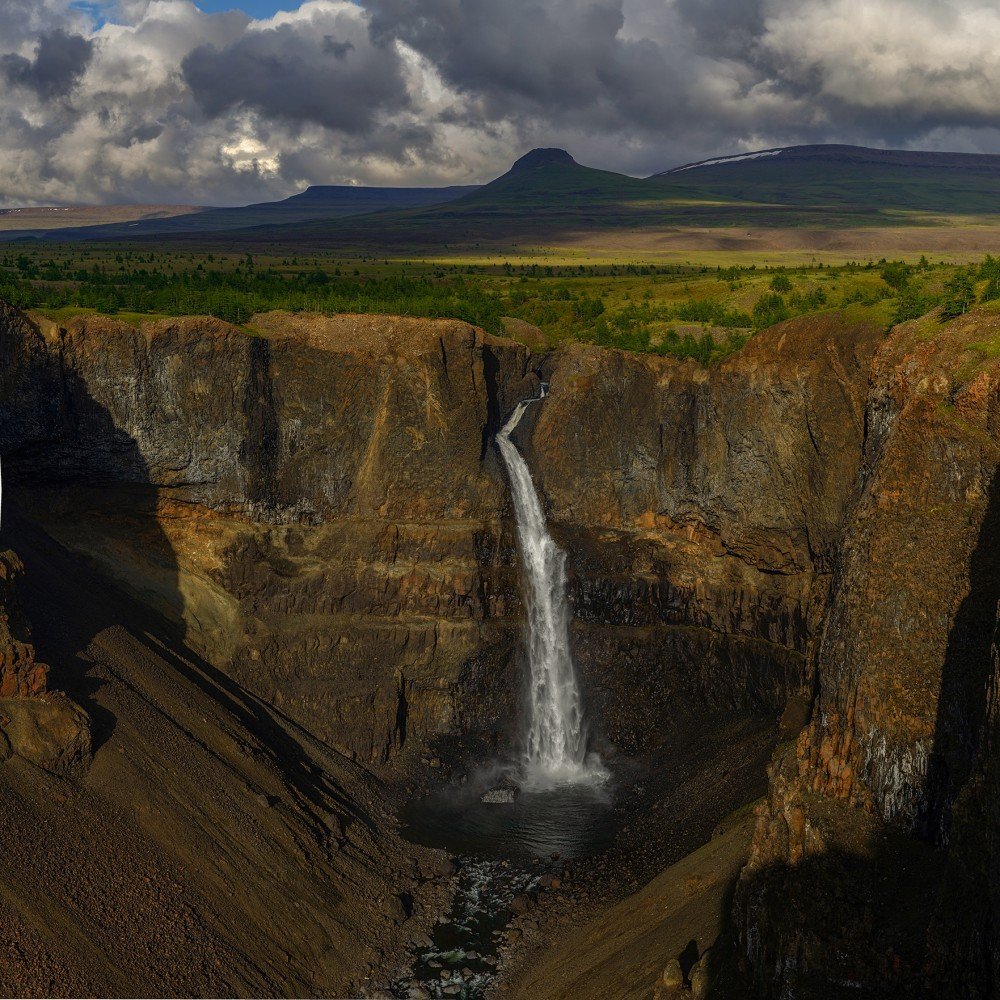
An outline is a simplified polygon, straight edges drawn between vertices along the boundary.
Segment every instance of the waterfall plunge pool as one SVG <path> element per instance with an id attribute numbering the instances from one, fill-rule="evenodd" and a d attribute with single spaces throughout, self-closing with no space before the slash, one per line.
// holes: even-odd
<path id="1" fill-rule="evenodd" d="M 410 842 L 445 849 L 460 865 L 457 891 L 451 911 L 433 930 L 430 944 L 416 950 L 410 975 L 394 984 L 395 997 L 457 997 L 473 1000 L 482 996 L 495 977 L 500 947 L 517 900 L 534 894 L 545 877 L 566 877 L 567 867 L 602 853 L 612 845 L 617 829 L 614 786 L 602 768 L 592 780 L 522 784 L 520 793 L 511 803 L 489 804 L 481 801 L 482 794 L 504 777 L 506 771 L 490 768 L 470 777 L 464 785 L 445 785 L 427 796 L 409 801 L 400 812 L 401 832 Z"/>
<path id="2" fill-rule="evenodd" d="M 601 853 L 611 844 L 615 831 L 613 819 L 613 788 L 606 780 L 580 781 L 540 785 L 524 784 L 513 803 L 489 804 L 481 802 L 482 793 L 493 783 L 474 779 L 464 786 L 445 786 L 425 798 L 410 801 L 401 812 L 402 832 L 407 839 L 423 845 L 441 848 L 458 857 L 528 863 L 557 853 L 561 859 L 582 859 Z"/>

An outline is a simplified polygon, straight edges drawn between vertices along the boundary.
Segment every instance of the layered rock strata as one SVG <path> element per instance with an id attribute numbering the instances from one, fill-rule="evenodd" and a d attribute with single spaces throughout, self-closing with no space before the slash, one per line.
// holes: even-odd
<path id="1" fill-rule="evenodd" d="M 706 703 L 721 710 L 778 711 L 789 693 L 811 685 L 810 656 L 861 457 L 870 362 L 881 331 L 832 313 L 780 325 L 755 337 L 743 351 L 713 369 L 578 345 L 565 349 L 554 363 L 550 393 L 539 413 L 531 442 L 531 463 L 549 500 L 555 529 L 573 555 L 573 586 L 581 659 L 595 678 L 597 702 L 615 737 L 642 745 L 638 731 L 657 732 L 663 717 L 682 705 Z"/>
<path id="2" fill-rule="evenodd" d="M 519 713 L 519 574 L 507 486 L 491 439 L 516 400 L 537 394 L 539 369 L 552 385 L 520 437 L 550 512 L 553 531 L 570 554 L 578 656 L 603 734 L 629 749 L 642 748 L 676 698 L 723 711 L 777 711 L 789 692 L 810 684 L 808 656 L 861 449 L 866 379 L 877 330 L 831 314 L 769 330 L 718 369 L 573 345 L 533 364 L 524 347 L 458 323 L 378 317 L 258 316 L 247 332 L 210 319 L 148 322 L 137 328 L 108 318 L 81 318 L 63 326 L 6 312 L 2 338 L 12 380 L 0 442 L 14 481 L 35 487 L 30 504 L 57 538 L 90 557 L 164 614 L 183 623 L 195 648 L 335 746 L 370 760 L 387 760 L 410 738 L 471 729 L 512 733 Z M 638 691 L 647 716 L 634 713 Z"/>

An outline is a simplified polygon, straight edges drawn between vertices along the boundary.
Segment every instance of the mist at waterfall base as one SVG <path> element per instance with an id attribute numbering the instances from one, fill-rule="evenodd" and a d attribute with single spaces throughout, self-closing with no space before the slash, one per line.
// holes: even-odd
<path id="1" fill-rule="evenodd" d="M 614 794 L 611 782 L 566 782 L 538 788 L 524 786 L 513 802 L 500 805 L 481 802 L 482 795 L 512 774 L 512 766 L 498 764 L 477 770 L 463 785 L 448 785 L 425 799 L 412 801 L 401 813 L 402 832 L 410 841 L 444 849 L 454 856 L 529 862 L 556 854 L 562 859 L 578 859 L 594 856 L 611 845 L 615 831 L 613 810 Z"/>

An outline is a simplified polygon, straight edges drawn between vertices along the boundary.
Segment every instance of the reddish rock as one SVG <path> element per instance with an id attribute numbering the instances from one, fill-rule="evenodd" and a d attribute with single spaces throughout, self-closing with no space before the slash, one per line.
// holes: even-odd
<path id="1" fill-rule="evenodd" d="M 1000 582 L 1000 364 L 989 345 L 1000 335 L 1000 316 L 978 311 L 928 332 L 927 319 L 895 328 L 875 357 L 866 420 L 865 458 L 856 502 L 849 516 L 817 664 L 820 696 L 794 751 L 782 751 L 771 766 L 769 798 L 759 817 L 750 860 L 737 891 L 737 916 L 758 994 L 771 997 L 806 988 L 810 978 L 853 982 L 867 990 L 928 989 L 937 997 L 992 998 L 1000 986 L 1000 892 L 996 878 L 1000 824 L 997 796 L 995 633 Z"/>

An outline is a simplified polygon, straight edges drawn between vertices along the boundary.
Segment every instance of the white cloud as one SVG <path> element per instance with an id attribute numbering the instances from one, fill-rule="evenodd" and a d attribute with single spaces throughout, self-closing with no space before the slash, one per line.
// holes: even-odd
<path id="1" fill-rule="evenodd" d="M 811 90 L 819 99 L 831 98 L 857 109 L 882 109 L 922 118 L 944 115 L 997 120 L 1000 101 L 1000 9 L 973 2 L 924 3 L 908 0 L 783 0 L 772 4 L 759 45 L 782 67 L 783 76 Z"/>

